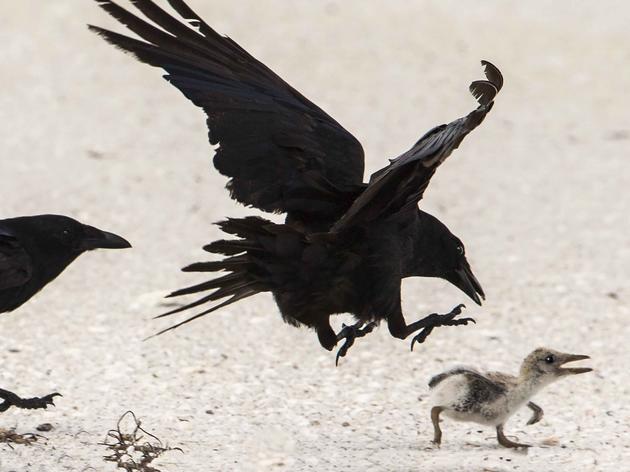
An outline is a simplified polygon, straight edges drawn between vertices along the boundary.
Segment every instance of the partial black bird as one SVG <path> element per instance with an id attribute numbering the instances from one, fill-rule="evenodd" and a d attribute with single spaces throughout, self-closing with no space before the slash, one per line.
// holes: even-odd
<path id="1" fill-rule="evenodd" d="M 120 236 L 81 223 L 68 217 L 56 215 L 37 215 L 0 220 L 0 313 L 13 311 L 27 301 L 46 285 L 53 280 L 71 263 L 84 252 L 98 248 L 115 249 L 130 248 L 130 244 Z M 44 408 L 53 404 L 54 397 L 60 394 L 55 393 L 39 398 L 23 399 L 11 392 L 0 389 L 0 398 L 4 400 L 0 405 L 0 413 L 12 406 L 29 409 Z"/>
<path id="2" fill-rule="evenodd" d="M 367 335 L 381 319 L 386 319 L 391 335 L 403 339 L 420 330 L 412 342 L 422 342 L 436 326 L 467 324 L 471 318 L 455 319 L 462 305 L 445 315 L 434 314 L 407 325 L 401 310 L 401 279 L 412 276 L 439 277 L 450 281 L 480 305 L 484 294 L 468 263 L 462 242 L 439 220 L 416 207 L 436 169 L 484 119 L 503 83 L 500 71 L 490 63 L 482 60 L 487 80 L 474 81 L 469 88 L 480 105 L 465 117 L 430 130 L 410 149 L 363 183 L 364 153 L 360 143 L 336 121 L 230 39 L 217 33 L 181 0 L 167 0 L 184 23 L 150 0 L 131 0 L 133 4 L 151 23 L 108 0 L 96 0 L 100 7 L 140 37 L 141 41 L 95 26 L 89 27 L 104 39 L 146 63 L 166 70 L 165 78 L 206 113 L 210 144 L 217 145 L 214 166 L 229 178 L 227 189 L 236 201 L 269 212 L 286 213 L 285 224 L 276 224 L 259 217 L 232 219 L 219 223 L 221 230 L 239 239 L 216 241 L 203 249 L 228 256 L 222 261 L 196 263 L 182 270 L 201 272 L 228 271 L 227 275 L 173 293 L 172 296 L 211 291 L 199 300 L 160 316 L 170 315 L 211 302 L 228 299 L 162 332 L 167 331 L 229 304 L 264 291 L 272 292 L 285 321 L 295 326 L 304 325 L 316 329 L 321 345 L 330 351 L 340 340 L 346 339 L 336 358 L 344 355 L 356 337 Z M 340 313 L 351 313 L 358 322 L 335 335 L 328 317 Z"/>

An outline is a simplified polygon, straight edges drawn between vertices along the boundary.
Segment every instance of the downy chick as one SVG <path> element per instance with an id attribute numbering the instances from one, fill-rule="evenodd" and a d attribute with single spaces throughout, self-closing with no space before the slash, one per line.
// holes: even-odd
<path id="1" fill-rule="evenodd" d="M 459 367 L 434 376 L 429 383 L 431 390 L 431 417 L 434 428 L 434 443 L 440 446 L 442 434 L 439 424 L 439 417 L 442 413 L 451 418 L 461 421 L 468 421 L 496 427 L 498 443 L 507 448 L 524 448 L 530 445 L 512 442 L 504 435 L 503 428 L 506 421 L 522 406 L 526 404 L 534 413 L 528 424 L 534 424 L 542 418 L 543 410 L 529 399 L 545 386 L 565 376 L 589 372 L 592 368 L 571 368 L 561 367 L 566 363 L 590 358 L 588 356 L 562 353 L 548 348 L 538 348 L 528 355 L 523 362 L 518 376 L 495 372 L 482 373 L 472 368 Z"/>

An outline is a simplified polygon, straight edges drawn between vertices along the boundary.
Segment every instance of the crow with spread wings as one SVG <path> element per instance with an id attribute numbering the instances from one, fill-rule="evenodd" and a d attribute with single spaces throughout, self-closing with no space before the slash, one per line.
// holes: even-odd
<path id="1" fill-rule="evenodd" d="M 294 326 L 306 325 L 316 330 L 321 345 L 329 351 L 344 340 L 336 358 L 343 357 L 356 338 L 366 335 L 384 318 L 393 337 L 404 339 L 417 332 L 412 342 L 422 342 L 435 327 L 467 324 L 471 318 L 457 318 L 463 304 L 444 315 L 434 313 L 408 325 L 401 309 L 401 280 L 409 276 L 441 277 L 459 288 L 480 305 L 484 294 L 468 263 L 462 242 L 440 221 L 417 207 L 435 170 L 490 111 L 503 80 L 498 68 L 482 60 L 487 80 L 474 81 L 469 88 L 480 105 L 466 116 L 428 131 L 411 149 L 371 176 L 369 183 L 363 183 L 364 155 L 361 144 L 336 121 L 230 39 L 217 33 L 181 0 L 167 0 L 184 21 L 179 20 L 150 0 L 131 0 L 133 4 L 150 22 L 108 0 L 96 0 L 101 7 L 142 39 L 135 39 L 95 26 L 89 27 L 110 43 L 150 65 L 166 70 L 165 78 L 206 113 L 210 144 L 218 145 L 213 162 L 218 171 L 229 178 L 227 189 L 237 202 L 269 212 L 286 213 L 285 224 L 276 224 L 257 216 L 219 222 L 220 229 L 236 238 L 216 241 L 204 247 L 206 251 L 227 256 L 220 261 L 194 263 L 182 270 L 196 272 L 226 271 L 223 276 L 174 292 L 171 296 L 201 293 L 200 299 L 160 316 L 170 315 L 214 302 L 219 302 L 161 333 L 235 302 L 265 291 L 272 292 L 285 321 Z M 358 322 L 335 333 L 329 323 L 330 315 L 350 312 Z"/>

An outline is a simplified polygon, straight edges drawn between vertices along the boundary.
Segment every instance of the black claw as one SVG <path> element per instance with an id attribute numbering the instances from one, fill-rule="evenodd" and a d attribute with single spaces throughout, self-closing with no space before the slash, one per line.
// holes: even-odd
<path id="1" fill-rule="evenodd" d="M 466 308 L 466 305 L 462 303 L 458 305 L 451 311 L 450 315 L 451 314 L 455 314 L 456 315 L 461 314 L 462 310 Z"/>
<path id="2" fill-rule="evenodd" d="M 338 364 L 340 357 L 345 357 L 346 354 L 348 350 L 354 343 L 354 336 L 350 336 L 346 338 L 346 340 L 342 346 L 338 351 L 336 355 L 335 365 L 338 366 Z"/>
<path id="3" fill-rule="evenodd" d="M 55 406 L 54 402 L 54 398 L 58 396 L 62 398 L 63 395 L 57 392 L 50 394 L 43 397 L 41 399 L 46 405 L 50 405 Z"/>
<path id="4" fill-rule="evenodd" d="M 345 357 L 349 349 L 354 343 L 356 338 L 362 337 L 372 332 L 376 325 L 373 321 L 369 323 L 362 328 L 363 322 L 359 322 L 354 325 L 347 326 L 349 325 L 342 324 L 342 329 L 337 336 L 338 341 L 345 339 L 344 343 L 338 351 L 336 357 L 335 364 L 337 367 L 340 357 Z"/>
<path id="5" fill-rule="evenodd" d="M 474 319 L 469 317 L 460 319 L 454 319 L 457 315 L 461 314 L 462 310 L 466 306 L 463 304 L 458 304 L 450 313 L 442 315 L 434 313 L 426 318 L 427 326 L 423 327 L 412 340 L 410 348 L 412 352 L 415 344 L 416 343 L 423 343 L 435 328 L 441 326 L 455 326 L 466 325 L 470 322 L 477 323 Z"/>
<path id="6" fill-rule="evenodd" d="M 441 325 L 444 326 L 455 326 L 466 325 L 470 322 L 476 324 L 476 321 L 472 318 L 463 318 L 461 319 L 455 319 L 447 320 Z"/>
<path id="7" fill-rule="evenodd" d="M 23 400 L 17 404 L 14 404 L 14 406 L 24 409 L 46 409 L 50 405 L 55 406 L 54 401 L 55 396 L 62 396 L 60 393 L 56 392 L 45 396 L 26 399 Z"/>
<path id="8" fill-rule="evenodd" d="M 420 331 L 412 340 L 411 345 L 411 351 L 413 352 L 414 345 L 417 341 L 419 343 L 423 343 L 433 330 L 433 326 L 429 328 L 425 328 Z"/>
<path id="9" fill-rule="evenodd" d="M 337 352 L 335 362 L 335 366 L 338 367 L 338 365 L 340 357 L 344 357 L 345 356 L 345 352 L 343 353 L 341 353 L 341 349 Z"/>
<path id="10" fill-rule="evenodd" d="M 57 392 L 41 397 L 26 398 L 24 399 L 11 392 L 4 390 L 0 390 L 0 398 L 4 399 L 0 406 L 0 412 L 5 411 L 12 406 L 22 409 L 45 409 L 50 405 L 55 406 L 54 399 L 57 396 L 63 396 Z"/>

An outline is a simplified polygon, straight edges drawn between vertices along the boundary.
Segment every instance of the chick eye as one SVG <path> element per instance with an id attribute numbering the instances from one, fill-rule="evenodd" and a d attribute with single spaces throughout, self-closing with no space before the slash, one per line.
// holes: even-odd
<path id="1" fill-rule="evenodd" d="M 548 355 L 544 360 L 546 363 L 551 364 L 555 362 L 555 356 L 553 355 Z"/>

